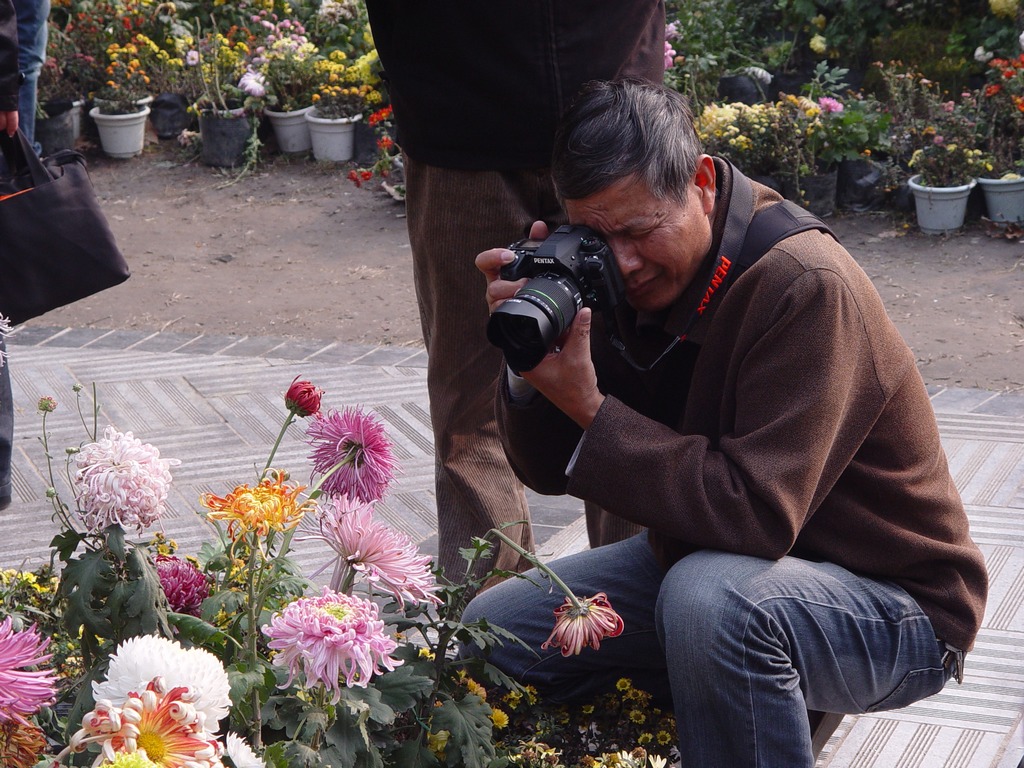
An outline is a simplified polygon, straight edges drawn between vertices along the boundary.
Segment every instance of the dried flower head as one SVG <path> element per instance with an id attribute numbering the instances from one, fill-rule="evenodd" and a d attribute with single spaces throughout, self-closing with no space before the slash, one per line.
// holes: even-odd
<path id="1" fill-rule="evenodd" d="M 77 470 L 73 482 L 79 507 L 79 514 L 90 532 L 98 533 L 107 527 L 116 524 L 125 528 L 134 527 L 140 532 L 153 523 L 162 515 L 171 481 L 170 467 L 181 463 L 175 459 L 161 459 L 158 449 L 135 438 L 132 432 L 121 432 L 108 425 L 102 439 L 82 447 L 76 457 Z"/>
<path id="2" fill-rule="evenodd" d="M 43 753 L 47 746 L 47 740 L 42 730 L 37 726 L 31 723 L 11 720 L 6 722 L 0 722 L 0 764 L 6 768 L 31 768 L 37 764 L 37 758 Z"/>
<path id="3" fill-rule="evenodd" d="M 624 624 L 620 616 L 614 611 L 605 593 L 601 592 L 590 598 L 578 598 L 580 606 L 576 606 L 571 598 L 566 597 L 565 602 L 554 610 L 555 625 L 549 637 L 542 645 L 542 650 L 552 647 L 560 649 L 563 656 L 578 655 L 584 646 L 599 650 L 601 639 L 618 636 L 623 632 Z"/>

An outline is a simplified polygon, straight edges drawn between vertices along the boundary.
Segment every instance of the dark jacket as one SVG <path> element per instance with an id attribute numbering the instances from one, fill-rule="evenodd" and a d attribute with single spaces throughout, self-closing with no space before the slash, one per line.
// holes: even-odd
<path id="1" fill-rule="evenodd" d="M 622 517 L 649 527 L 652 545 L 666 567 L 694 549 L 710 547 L 773 560 L 787 555 L 835 563 L 861 575 L 894 581 L 915 598 L 943 640 L 965 650 L 972 647 L 984 613 L 988 581 L 982 554 L 970 537 L 966 514 L 949 472 L 930 401 L 912 353 L 888 317 L 873 284 L 849 253 L 825 233 L 810 231 L 783 240 L 731 285 L 717 292 L 685 341 L 649 374 L 638 374 L 622 361 L 595 322 L 592 344 L 599 385 L 607 398 L 587 432 L 569 479 L 564 472 L 582 434 L 580 428 L 538 395 L 525 407 L 510 405 L 506 394 L 497 398 L 502 437 L 514 468 L 527 485 L 544 494 L 568 493 L 589 500 Z M 715 243 L 703 270 L 650 337 L 627 340 L 640 357 L 651 359 L 684 325 L 701 299 L 722 235 L 732 176 L 717 162 L 721 192 L 715 215 Z M 778 201 L 776 193 L 755 184 L 755 207 Z"/>
<path id="2" fill-rule="evenodd" d="M 468 170 L 503 170 L 548 167 L 552 138 L 558 117 L 585 81 L 635 76 L 659 83 L 663 77 L 665 12 L 663 0 L 439 0 L 412 3 L 407 0 L 368 0 L 367 5 L 374 41 L 381 60 L 399 132 L 398 143 L 412 158 L 430 165 Z"/>
<path id="3" fill-rule="evenodd" d="M 18 62 L 18 45 L 16 13 L 11 0 L 0 0 L 0 111 L 15 111 L 18 107 L 18 93 L 20 85 L 20 78 Z"/>

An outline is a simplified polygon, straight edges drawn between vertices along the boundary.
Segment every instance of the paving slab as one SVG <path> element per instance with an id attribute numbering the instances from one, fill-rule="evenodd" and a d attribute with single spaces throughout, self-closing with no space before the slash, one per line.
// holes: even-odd
<path id="1" fill-rule="evenodd" d="M 35 328 L 10 340 L 15 413 L 14 504 L 0 514 L 0 567 L 34 567 L 48 559 L 48 543 L 56 531 L 45 492 L 48 477 L 36 403 L 43 394 L 55 397 L 62 406 L 47 418 L 48 445 L 55 461 L 63 461 L 63 449 L 86 439 L 71 385 L 81 384 L 83 411 L 90 413 L 92 384 L 97 386 L 100 428 L 109 423 L 159 447 L 162 456 L 179 459 L 163 527 L 185 552 L 193 552 L 213 534 L 197 500 L 203 492 L 223 493 L 256 477 L 285 416 L 281 397 L 294 377 L 301 375 L 326 390 L 325 407 L 357 405 L 374 411 L 387 426 L 402 470 L 389 497 L 376 507 L 382 519 L 411 536 L 425 553 L 436 554 L 436 506 L 433 487 L 434 457 L 426 388 L 426 356 L 416 348 L 372 347 L 316 341 L 299 343 L 213 335 L 102 333 L 87 329 Z M 990 601 L 976 649 L 968 656 L 964 685 L 949 684 L 940 694 L 896 712 L 845 718 L 818 760 L 818 768 L 1019 768 L 1024 754 L 1024 395 L 933 386 L 929 389 L 953 477 L 963 497 L 975 537 L 985 555 L 992 584 Z M 579 501 L 530 495 L 539 554 L 547 560 L 587 547 L 586 530 Z M 292 427 L 281 444 L 276 463 L 299 476 L 308 465 L 300 427 Z M 295 556 L 305 573 L 312 573 L 330 558 L 326 545 L 302 537 L 314 531 L 304 522 Z"/>

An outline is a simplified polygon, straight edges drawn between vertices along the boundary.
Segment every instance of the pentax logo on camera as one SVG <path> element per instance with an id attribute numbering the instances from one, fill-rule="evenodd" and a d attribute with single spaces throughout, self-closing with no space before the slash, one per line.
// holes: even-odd
<path id="1" fill-rule="evenodd" d="M 535 264 L 553 265 L 557 261 L 553 258 L 547 257 L 539 257 L 535 256 L 533 260 Z"/>

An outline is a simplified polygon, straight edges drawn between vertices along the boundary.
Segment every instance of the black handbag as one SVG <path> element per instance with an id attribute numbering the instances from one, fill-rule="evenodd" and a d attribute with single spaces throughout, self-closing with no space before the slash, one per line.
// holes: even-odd
<path id="1" fill-rule="evenodd" d="M 20 130 L 13 138 L 0 130 L 0 146 L 7 164 L 7 174 L 0 176 L 0 313 L 15 325 L 123 282 L 131 274 L 95 195 L 82 153 L 71 150 L 63 150 L 40 160 Z"/>

